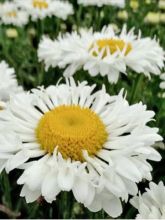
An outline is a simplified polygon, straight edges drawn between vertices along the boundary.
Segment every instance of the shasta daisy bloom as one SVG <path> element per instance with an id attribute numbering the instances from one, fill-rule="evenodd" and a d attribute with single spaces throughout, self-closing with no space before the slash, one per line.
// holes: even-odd
<path id="1" fill-rule="evenodd" d="M 67 1 L 53 0 L 28 0 L 24 1 L 20 0 L 16 0 L 16 2 L 22 9 L 26 10 L 34 21 L 38 19 L 44 19 L 45 17 L 49 17 L 53 16 L 53 15 L 65 20 L 69 15 L 73 14 L 73 9 L 72 5 L 68 2 Z"/>
<path id="2" fill-rule="evenodd" d="M 149 188 L 146 189 L 146 192 L 141 195 L 139 192 L 139 196 L 134 197 L 130 202 L 138 211 L 138 216 L 137 214 L 136 219 L 164 219 L 165 217 L 165 187 L 163 183 L 164 182 L 159 182 L 159 184 L 155 184 L 154 182 L 150 182 L 149 184 Z"/>
<path id="3" fill-rule="evenodd" d="M 160 70 L 164 65 L 164 51 L 160 46 L 156 39 L 150 39 L 149 37 L 141 38 L 141 34 L 135 35 L 132 28 L 127 34 L 126 26 L 124 26 L 120 34 L 118 36 L 114 31 L 112 26 L 108 26 L 103 28 L 101 32 L 94 32 L 90 29 L 89 31 L 81 30 L 80 33 L 74 32 L 70 34 L 68 33 L 62 36 L 60 35 L 56 40 L 52 40 L 48 37 L 43 37 L 39 45 L 38 54 L 39 60 L 45 62 L 46 70 L 51 66 L 56 67 L 65 68 L 64 76 L 69 76 L 73 75 L 78 70 L 82 68 L 88 71 L 91 76 L 95 76 L 99 74 L 102 76 L 107 76 L 110 83 L 116 83 L 118 80 L 120 72 L 126 74 L 127 67 L 128 67 L 137 73 L 142 73 L 150 78 L 150 74 L 154 74 L 156 75 L 160 74 Z"/>
<path id="4" fill-rule="evenodd" d="M 0 101 L 4 101 L 5 102 L 9 100 L 10 95 L 12 95 L 21 91 L 22 89 L 23 88 L 19 87 L 16 79 L 15 71 L 12 67 L 11 69 L 8 64 L 4 61 L 0 62 Z"/>
<path id="5" fill-rule="evenodd" d="M 91 5 L 95 6 L 95 5 L 99 7 L 103 6 L 104 5 L 110 5 L 119 7 L 124 8 L 125 6 L 125 0 L 116 0 L 118 1 L 114 0 L 78 0 L 78 4 L 81 4 L 85 6 L 89 6 Z"/>
<path id="6" fill-rule="evenodd" d="M 55 0 L 55 9 L 53 15 L 55 15 L 55 16 L 64 20 L 66 20 L 68 16 L 73 14 L 74 12 L 72 4 L 71 4 L 67 1 Z"/>
<path id="7" fill-rule="evenodd" d="M 0 8 L 0 22 L 7 25 L 22 26 L 27 24 L 28 22 L 28 14 L 24 11 L 19 9 L 15 3 L 6 1 L 6 2 L 1 5 Z"/>
<path id="8" fill-rule="evenodd" d="M 100 91 L 95 92 L 95 85 L 90 86 L 84 81 L 77 85 L 71 77 L 65 84 L 59 84 L 46 88 L 33 89 L 31 93 L 25 93 L 19 94 L 12 98 L 6 109 L 0 112 L 0 127 L 7 132 L 0 132 L 0 154 L 1 170 L 5 168 L 7 173 L 16 168 L 25 169 L 22 175 L 18 180 L 18 184 L 23 185 L 21 196 L 25 197 L 27 202 L 33 202 L 42 195 L 47 202 L 53 202 L 61 191 L 72 191 L 76 200 L 81 203 L 90 210 L 95 212 L 104 209 L 110 216 L 115 217 L 119 216 L 122 212 L 121 200 L 128 201 L 128 194 L 137 195 L 137 187 L 136 183 L 140 182 L 143 178 L 151 180 L 151 173 L 152 167 L 147 160 L 159 161 L 162 156 L 151 146 L 157 141 L 163 139 L 157 134 L 158 128 L 151 128 L 146 125 L 154 117 L 154 112 L 146 110 L 146 106 L 141 103 L 130 106 L 123 95 L 123 90 L 117 96 L 111 96 L 106 93 L 104 85 Z"/>

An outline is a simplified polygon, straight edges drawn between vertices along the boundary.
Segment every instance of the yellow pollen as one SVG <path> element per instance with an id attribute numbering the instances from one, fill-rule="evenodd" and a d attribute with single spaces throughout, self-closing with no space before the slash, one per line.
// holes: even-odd
<path id="1" fill-rule="evenodd" d="M 62 105 L 44 114 L 40 120 L 36 129 L 36 136 L 41 148 L 45 150 L 49 153 L 53 153 L 54 149 L 58 146 L 58 150 L 62 155 L 64 159 L 71 158 L 72 160 L 84 162 L 84 160 L 82 151 L 86 149 L 89 155 L 94 156 L 103 146 L 107 139 L 108 135 L 106 128 L 102 121 L 97 114 L 88 108 L 83 108 L 79 106 L 73 106 L 75 105 L 68 106 Z"/>
<path id="2" fill-rule="evenodd" d="M 36 8 L 41 9 L 39 10 L 43 9 L 47 9 L 48 7 L 48 3 L 44 0 L 33 0 L 33 7 Z"/>
<path id="3" fill-rule="evenodd" d="M 94 45 L 96 44 L 98 48 L 98 52 L 96 51 L 94 51 L 92 52 L 93 56 L 98 56 L 101 51 L 104 50 L 102 57 L 103 58 L 107 56 L 108 56 L 107 48 L 108 50 L 109 48 L 110 53 L 113 54 L 118 51 L 118 50 L 123 51 L 124 47 L 125 48 L 125 52 L 124 55 L 126 56 L 132 49 L 132 45 L 129 43 L 124 42 L 123 40 L 118 39 L 114 39 L 110 38 L 112 39 L 102 39 L 98 40 L 93 44 L 92 45 L 90 48 L 90 50 L 93 49 Z"/>
<path id="4" fill-rule="evenodd" d="M 15 11 L 11 11 L 5 14 L 8 16 L 11 17 L 17 17 L 17 12 Z"/>

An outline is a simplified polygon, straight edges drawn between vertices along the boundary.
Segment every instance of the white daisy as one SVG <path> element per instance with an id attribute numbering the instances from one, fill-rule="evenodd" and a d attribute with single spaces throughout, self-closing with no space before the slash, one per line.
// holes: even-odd
<path id="1" fill-rule="evenodd" d="M 9 25 L 22 26 L 27 24 L 28 22 L 28 15 L 25 11 L 18 9 L 18 7 L 13 2 L 9 2 L 7 1 L 1 5 L 0 8 L 0 23 L 6 24 Z"/>
<path id="2" fill-rule="evenodd" d="M 3 62 L 0 62 L 0 101 L 4 101 L 5 102 L 9 100 L 10 95 L 12 95 L 21 91 L 22 89 L 23 88 L 19 87 L 16 79 L 15 71 L 14 69 L 9 67 L 7 63 L 5 61 L 1 61 Z"/>
<path id="3" fill-rule="evenodd" d="M 125 6 L 125 0 L 78 0 L 78 4 L 81 4 L 85 6 L 94 5 L 98 6 L 99 7 L 100 7 L 104 5 L 110 5 L 120 7 L 120 8 L 124 8 Z"/>
<path id="4" fill-rule="evenodd" d="M 31 16 L 32 20 L 43 19 L 46 17 L 56 16 L 64 20 L 70 15 L 73 14 L 73 9 L 72 5 L 68 2 L 67 1 L 55 0 L 28 0 L 24 1 L 20 0 L 15 0 L 19 7 L 20 7 L 28 12 Z"/>
<path id="5" fill-rule="evenodd" d="M 58 0 L 53 0 L 55 1 L 54 5 L 55 3 L 55 9 L 53 15 L 55 15 L 55 16 L 64 20 L 66 20 L 68 16 L 73 14 L 74 13 L 72 4 L 68 3 L 70 2 Z"/>
<path id="6" fill-rule="evenodd" d="M 89 31 L 83 30 L 80 31 L 80 34 L 74 32 L 70 34 L 68 33 L 62 36 L 60 35 L 57 40 L 52 40 L 48 37 L 44 37 L 39 44 L 38 55 L 40 61 L 44 61 L 46 66 L 46 71 L 50 66 L 55 67 L 65 68 L 64 76 L 69 76 L 73 75 L 76 71 L 82 68 L 88 71 L 91 76 L 95 76 L 99 74 L 103 76 L 107 75 L 109 82 L 114 83 L 118 82 L 119 74 L 121 72 L 126 74 L 126 68 L 129 67 L 134 71 L 138 73 L 142 73 L 150 78 L 150 73 L 156 75 L 160 74 L 160 70 L 164 65 L 164 52 L 157 41 L 148 37 L 144 38 L 141 38 L 141 34 L 135 36 L 133 29 L 127 33 L 126 26 L 124 26 L 120 34 L 121 35 L 116 35 L 114 30 L 112 26 L 108 26 L 103 28 L 101 32 L 94 32 L 90 29 Z"/>
<path id="7" fill-rule="evenodd" d="M 136 217 L 136 219 L 165 219 L 165 187 L 163 183 L 164 182 L 159 182 L 159 184 L 158 185 L 153 182 L 150 182 L 149 187 L 150 188 L 147 188 L 145 193 L 142 194 L 142 196 L 139 192 L 139 196 L 134 197 L 130 202 L 136 209 L 138 209 L 139 214 Z"/>
<path id="8" fill-rule="evenodd" d="M 8 132 L 0 132 L 0 154 L 1 170 L 5 168 L 7 172 L 19 167 L 25 170 L 22 175 L 18 180 L 18 184 L 24 184 L 21 192 L 21 196 L 25 197 L 27 202 L 33 202 L 42 195 L 47 202 L 52 202 L 61 191 L 72 191 L 77 201 L 84 204 L 87 208 L 94 212 L 103 209 L 111 216 L 116 217 L 122 213 L 121 199 L 127 201 L 129 194 L 133 195 L 137 194 L 137 183 L 144 178 L 150 180 L 152 167 L 147 160 L 159 161 L 161 158 L 160 154 L 151 146 L 157 141 L 163 139 L 157 134 L 158 128 L 151 128 L 146 125 L 154 117 L 154 112 L 146 110 L 146 106 L 141 103 L 130 106 L 123 96 L 122 90 L 119 95 L 111 96 L 106 93 L 104 86 L 101 90 L 94 92 L 95 85 L 90 86 L 85 82 L 76 84 L 72 78 L 65 84 L 59 84 L 55 86 L 51 86 L 46 89 L 41 88 L 32 90 L 32 93 L 22 94 L 16 95 L 10 102 L 5 110 L 0 112 L 0 121 L 1 129 Z"/>

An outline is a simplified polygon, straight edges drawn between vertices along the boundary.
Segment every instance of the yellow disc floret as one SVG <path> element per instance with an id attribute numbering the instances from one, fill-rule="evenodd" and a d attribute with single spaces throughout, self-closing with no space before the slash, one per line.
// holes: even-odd
<path id="1" fill-rule="evenodd" d="M 109 50 L 110 53 L 113 54 L 119 50 L 119 51 L 123 51 L 125 49 L 124 55 L 126 56 L 132 49 L 132 45 L 130 43 L 126 43 L 126 42 L 120 39 L 116 39 L 110 38 L 112 39 L 100 39 L 95 42 L 90 48 L 90 50 L 93 49 L 94 45 L 96 45 L 98 50 L 98 52 L 96 51 L 95 50 L 92 52 L 93 56 L 98 56 L 99 54 L 97 53 L 103 51 L 103 53 L 102 58 L 106 57 L 108 54 L 107 50 Z"/>
<path id="2" fill-rule="evenodd" d="M 17 17 L 17 12 L 13 10 L 14 11 L 10 11 L 5 14 L 9 17 Z"/>
<path id="3" fill-rule="evenodd" d="M 102 121 L 98 115 L 88 108 L 83 108 L 79 106 L 63 106 L 56 107 L 56 108 L 44 114 L 40 120 L 36 129 L 36 133 L 37 139 L 41 146 L 41 148 L 45 150 L 49 153 L 53 153 L 54 149 L 58 146 L 58 150 L 62 155 L 64 159 L 70 158 L 76 161 L 84 161 L 82 151 L 87 149 L 88 154 L 92 156 L 96 154 L 98 150 L 102 148 L 107 139 L 108 135 L 105 126 Z"/>
<path id="4" fill-rule="evenodd" d="M 44 0 L 33 0 L 33 7 L 36 8 L 41 9 L 39 10 L 43 9 L 47 9 L 48 7 L 48 3 Z"/>

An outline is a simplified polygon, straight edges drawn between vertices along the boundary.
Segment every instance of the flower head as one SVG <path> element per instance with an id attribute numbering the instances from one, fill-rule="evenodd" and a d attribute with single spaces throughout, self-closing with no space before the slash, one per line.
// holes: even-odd
<path id="1" fill-rule="evenodd" d="M 117 13 L 117 18 L 124 21 L 127 21 L 129 16 L 128 17 L 128 12 L 126 10 L 122 10 Z"/>
<path id="2" fill-rule="evenodd" d="M 148 160 L 160 161 L 161 155 L 151 146 L 157 141 L 161 140 L 157 128 L 151 128 L 146 125 L 152 118 L 154 114 L 152 111 L 147 111 L 145 106 L 141 103 L 130 106 L 123 96 L 122 90 L 117 96 L 111 96 L 107 94 L 104 87 L 100 90 L 94 92 L 95 85 L 90 86 L 84 81 L 77 85 L 71 77 L 65 84 L 58 84 L 55 86 L 50 86 L 46 89 L 41 88 L 32 90 L 32 93 L 24 93 L 14 96 L 5 110 L 0 112 L 0 125 L 1 130 L 8 130 L 7 134 L 0 131 L 0 152 L 1 170 L 5 168 L 7 172 L 19 167 L 25 170 L 22 175 L 18 180 L 18 184 L 23 185 L 21 196 L 25 197 L 27 202 L 35 201 L 41 195 L 45 198 L 47 202 L 52 202 L 61 191 L 72 191 L 77 201 L 83 204 L 92 211 L 98 211 L 103 208 L 110 216 L 117 217 L 122 213 L 121 199 L 127 201 L 129 194 L 136 195 L 137 191 L 137 183 L 144 178 L 151 180 L 151 173 L 152 168 Z"/>
<path id="3" fill-rule="evenodd" d="M 164 10 L 165 8 L 165 1 L 163 0 L 159 0 L 158 5 L 159 8 Z"/>
<path id="4" fill-rule="evenodd" d="M 14 69 L 9 67 L 7 63 L 5 61 L 1 61 L 3 62 L 0 62 L 0 101 L 5 101 L 5 102 L 9 100 L 10 95 L 12 95 L 21 91 L 22 89 L 23 88 L 19 87 L 16 79 L 15 71 Z"/>
<path id="5" fill-rule="evenodd" d="M 32 20 L 43 19 L 46 17 L 56 16 L 64 20 L 70 15 L 73 14 L 73 9 L 72 5 L 68 2 L 67 1 L 53 0 L 28 0 L 24 1 L 20 0 L 16 0 L 17 5 L 28 12 L 32 19 Z"/>
<path id="6" fill-rule="evenodd" d="M 14 28 L 8 28 L 6 31 L 6 36 L 9 38 L 17 38 L 18 37 L 18 33 L 16 29 Z"/>
<path id="7" fill-rule="evenodd" d="M 6 1 L 6 2 L 1 5 L 0 8 L 0 22 L 4 24 L 18 26 L 22 26 L 27 24 L 28 22 L 28 15 L 24 10 L 20 10 L 15 3 Z"/>
<path id="8" fill-rule="evenodd" d="M 138 0 L 131 0 L 130 3 L 130 7 L 135 11 L 137 11 L 138 7 L 139 9 L 139 4 Z"/>
<path id="9" fill-rule="evenodd" d="M 125 6 L 125 0 L 116 0 L 118 1 L 114 0 L 78 0 L 78 4 L 83 4 L 81 5 L 87 6 L 94 5 L 92 6 L 96 5 L 96 6 L 100 7 L 104 5 L 110 5 L 119 7 L 124 8 Z"/>
<path id="10" fill-rule="evenodd" d="M 156 24 L 160 23 L 160 12 L 148 12 L 144 19 L 145 22 L 147 23 Z"/>
<path id="11" fill-rule="evenodd" d="M 91 76 L 95 76 L 99 74 L 102 76 L 107 76 L 110 83 L 116 83 L 118 80 L 120 72 L 126 74 L 127 67 L 138 73 L 142 73 L 150 78 L 150 74 L 160 74 L 160 70 L 164 65 L 164 52 L 157 41 L 148 37 L 144 38 L 141 38 L 141 34 L 135 36 L 133 29 L 127 33 L 125 25 L 119 35 L 115 34 L 112 26 L 108 26 L 103 28 L 101 32 L 97 32 L 82 30 L 80 33 L 74 32 L 70 34 L 68 33 L 63 36 L 60 36 L 54 41 L 45 36 L 40 43 L 38 51 L 38 56 L 40 61 L 44 61 L 46 66 L 46 71 L 50 66 L 55 67 L 65 68 L 64 76 L 70 76 L 76 73 L 76 71 L 82 68 L 88 71 Z"/>
<path id="12" fill-rule="evenodd" d="M 158 185 L 153 182 L 150 182 L 149 187 L 150 188 L 146 188 L 146 192 L 141 195 L 139 192 L 139 196 L 136 196 L 130 201 L 133 206 L 137 209 L 139 213 L 136 218 L 139 219 L 164 219 L 165 217 L 165 187 L 163 183 L 164 182 L 159 182 L 159 184 Z"/>

